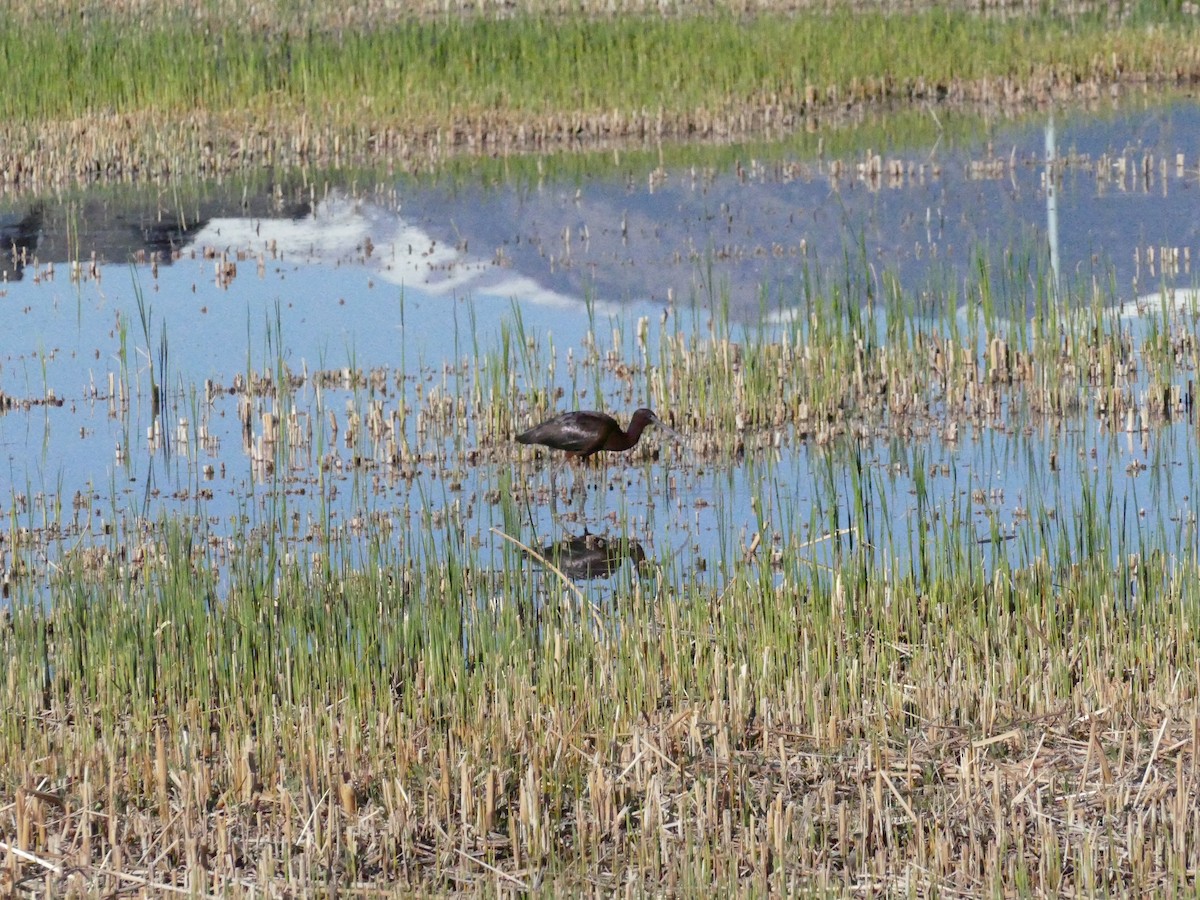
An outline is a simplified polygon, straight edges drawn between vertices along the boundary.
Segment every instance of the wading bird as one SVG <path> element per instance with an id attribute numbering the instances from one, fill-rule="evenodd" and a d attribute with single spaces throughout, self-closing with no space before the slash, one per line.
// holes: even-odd
<path id="1" fill-rule="evenodd" d="M 650 424 L 655 424 L 677 439 L 681 439 L 678 434 L 663 423 L 651 409 L 641 408 L 633 414 L 627 431 L 623 430 L 614 418 L 604 413 L 592 411 L 575 411 L 564 413 L 541 423 L 518 435 L 516 440 L 523 444 L 538 444 L 567 452 L 583 460 L 600 451 L 625 451 L 636 445 L 644 429 Z"/>

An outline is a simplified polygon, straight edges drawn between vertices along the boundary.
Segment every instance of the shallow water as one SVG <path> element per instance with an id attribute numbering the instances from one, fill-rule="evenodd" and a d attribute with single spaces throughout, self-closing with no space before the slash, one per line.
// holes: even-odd
<path id="1" fill-rule="evenodd" d="M 868 541 L 882 570 L 922 578 L 923 548 L 960 544 L 981 569 L 1048 556 L 1063 566 L 1090 553 L 1195 552 L 1196 451 L 1191 417 L 1153 428 L 1104 422 L 1091 411 L 1073 422 L 1032 422 L 1018 409 L 1000 409 L 986 425 L 964 423 L 952 440 L 940 426 L 820 444 L 785 427 L 746 434 L 746 450 L 697 453 L 707 436 L 687 432 L 679 445 L 650 430 L 639 449 L 583 469 L 533 451 L 507 452 L 510 435 L 531 424 L 526 401 L 509 397 L 515 419 L 504 429 L 477 423 L 460 399 L 497 368 L 497 348 L 528 343 L 527 355 L 562 392 L 554 408 L 609 408 L 622 419 L 645 402 L 644 379 L 615 377 L 607 360 L 651 360 L 664 335 L 725 335 L 750 343 L 796 332 L 815 293 L 839 292 L 877 309 L 892 275 L 908 297 L 907 314 L 933 328 L 964 305 L 971 278 L 988 271 L 987 313 L 1018 323 L 1045 303 L 1049 276 L 1045 123 L 998 132 L 986 145 L 881 154 L 878 164 L 776 156 L 716 170 L 702 164 L 609 170 L 602 176 L 530 184 L 428 185 L 405 181 L 362 197 L 341 188 L 221 209 L 220 202 L 162 218 L 141 208 L 77 216 L 76 231 L 55 229 L 68 215 L 41 205 L 0 215 L 6 241 L 19 250 L 0 292 L 9 320 L 0 360 L 0 388 L 14 406 L 0 416 L 0 503 L 7 529 L 0 550 L 10 586 L 40 592 L 67 556 L 134 565 L 165 516 L 187 516 L 217 567 L 267 534 L 283 540 L 297 564 L 352 566 L 402 563 L 456 551 L 488 568 L 521 553 L 500 532 L 534 549 L 589 534 L 640 544 L 647 562 L 571 573 L 599 591 L 650 571 L 678 585 L 694 580 L 719 585 L 749 564 L 801 557 L 826 566 L 851 542 Z M 1200 106 L 1178 104 L 1103 118 L 1063 114 L 1055 129 L 1058 258 L 1065 297 L 1098 297 L 1140 334 L 1165 284 L 1192 288 L 1191 253 L 1200 252 L 1196 207 Z M 306 375 L 290 393 L 247 396 L 236 388 L 258 373 Z M 1109 547 L 1087 547 L 1082 522 L 1097 515 L 1112 527 Z M 870 534 L 844 532 L 856 504 L 869 509 Z M 517 371 L 510 376 L 518 393 L 541 377 Z"/>

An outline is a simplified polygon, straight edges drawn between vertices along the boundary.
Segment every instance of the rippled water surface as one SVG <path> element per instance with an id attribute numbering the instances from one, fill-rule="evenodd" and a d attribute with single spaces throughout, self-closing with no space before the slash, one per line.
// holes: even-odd
<path id="1" fill-rule="evenodd" d="M 737 432 L 705 434 L 685 409 L 659 410 L 684 436 L 678 443 L 651 429 L 636 450 L 584 468 L 510 442 L 547 409 L 606 408 L 622 420 L 650 400 L 653 365 L 671 340 L 718 347 L 808 340 L 814 296 L 843 296 L 882 341 L 898 294 L 913 329 L 971 329 L 970 308 L 1019 338 L 1048 303 L 1103 305 L 1132 341 L 1163 332 L 1194 333 L 1192 255 L 1199 252 L 1200 106 L 1181 104 L 1098 116 L 1077 114 L 998 131 L 977 145 L 868 150 L 838 162 L 775 151 L 721 163 L 610 159 L 591 176 L 383 183 L 382 188 L 280 186 L 273 195 L 173 202 L 99 198 L 9 205 L 0 217 L 4 243 L 6 336 L 0 346 L 0 501 L 5 584 L 42 588 L 67 558 L 135 566 L 170 517 L 181 517 L 210 545 L 215 566 L 247 545 L 281 537 L 294 560 L 346 566 L 388 564 L 429 554 L 463 553 L 487 567 L 530 549 L 555 558 L 567 576 L 603 586 L 644 575 L 719 583 L 738 565 L 800 546 L 819 565 L 849 541 L 870 541 L 884 566 L 920 575 L 923 546 L 959 541 L 985 566 L 1049 554 L 1066 562 L 1084 552 L 1081 521 L 1099 517 L 1114 526 L 1109 553 L 1194 551 L 1195 436 L 1188 362 L 1170 375 L 1180 414 L 1149 426 L 1141 416 L 1113 421 L 1094 407 L 1058 422 L 1028 415 L 1014 402 L 959 423 L 928 415 L 828 440 L 788 424 L 754 423 Z M 865 509 L 872 533 L 844 527 Z M 1181 313 L 1159 313 L 1164 288 Z"/>

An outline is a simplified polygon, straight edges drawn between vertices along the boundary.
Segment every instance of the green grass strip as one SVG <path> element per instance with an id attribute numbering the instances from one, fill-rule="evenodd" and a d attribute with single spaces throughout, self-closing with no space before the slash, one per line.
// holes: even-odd
<path id="1" fill-rule="evenodd" d="M 440 121 L 466 114 L 546 116 L 664 108 L 668 113 L 722 108 L 763 95 L 802 99 L 808 89 L 854 91 L 872 79 L 870 90 L 902 96 L 911 85 L 946 86 L 994 78 L 1084 81 L 1137 72 L 1171 79 L 1200 70 L 1198 28 L 1190 20 L 1116 26 L 1094 19 L 1072 22 L 1044 16 L 1003 20 L 948 10 L 899 15 L 842 12 L 744 20 L 726 16 L 668 20 L 644 17 L 560 20 L 541 17 L 395 22 L 373 31 L 310 29 L 299 34 L 197 24 L 169 17 L 134 28 L 119 17 L 0 23 L 0 63 L 6 75 L 0 115 L 11 120 L 58 119 L 98 111 L 285 110 L 344 121 Z"/>

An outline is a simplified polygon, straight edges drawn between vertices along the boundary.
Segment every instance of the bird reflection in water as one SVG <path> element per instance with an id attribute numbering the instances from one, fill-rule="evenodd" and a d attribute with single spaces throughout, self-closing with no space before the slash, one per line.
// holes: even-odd
<path id="1" fill-rule="evenodd" d="M 580 580 L 606 578 L 612 576 L 628 558 L 632 560 L 635 567 L 639 567 L 646 561 L 646 554 L 641 544 L 629 538 L 608 538 L 586 532 L 580 536 L 572 536 L 542 547 L 539 552 L 543 560 L 549 562 L 570 578 Z"/>

